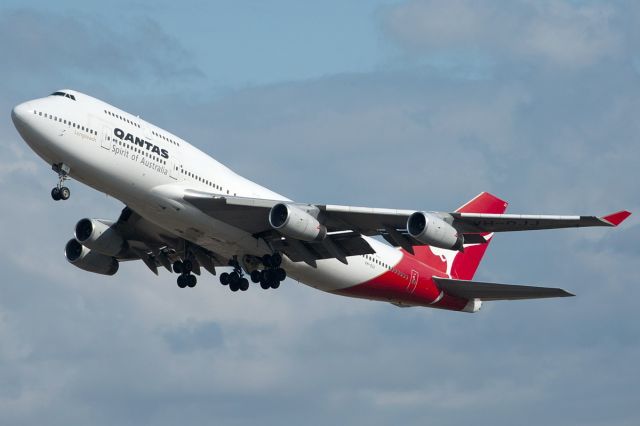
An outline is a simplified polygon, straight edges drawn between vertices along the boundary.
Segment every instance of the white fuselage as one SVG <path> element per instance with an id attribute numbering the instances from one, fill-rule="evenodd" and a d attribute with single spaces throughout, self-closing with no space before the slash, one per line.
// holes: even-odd
<path id="1" fill-rule="evenodd" d="M 99 100 L 75 91 L 64 90 L 74 95 L 75 100 L 62 96 L 50 96 L 20 104 L 13 109 L 13 117 L 19 132 L 32 149 L 49 164 L 65 163 L 70 169 L 69 174 L 75 179 L 120 200 L 149 221 L 173 234 L 206 248 L 224 257 L 242 256 L 247 253 L 260 254 L 270 251 L 263 242 L 244 231 L 212 218 L 185 201 L 183 197 L 185 190 L 198 190 L 214 194 L 277 200 L 289 200 L 283 196 L 240 176 L 184 140 L 146 121 Z M 334 291 L 358 285 L 381 275 L 400 262 L 403 253 L 374 239 L 366 239 L 376 252 L 368 258 L 364 256 L 352 256 L 346 265 L 334 259 L 317 261 L 317 269 L 302 262 L 292 262 L 285 259 L 283 266 L 290 277 L 321 290 Z"/>

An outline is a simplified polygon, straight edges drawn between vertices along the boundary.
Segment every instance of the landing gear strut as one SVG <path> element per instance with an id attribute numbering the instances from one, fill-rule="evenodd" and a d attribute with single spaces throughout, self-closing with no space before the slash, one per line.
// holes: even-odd
<path id="1" fill-rule="evenodd" d="M 51 197 L 56 201 L 61 200 L 65 200 L 69 199 L 70 195 L 70 191 L 68 187 L 64 186 L 64 181 L 69 179 L 68 174 L 70 170 L 69 166 L 68 166 L 63 163 L 58 164 L 54 164 L 52 167 L 54 171 L 58 174 L 58 185 L 51 190 Z"/>
<path id="2" fill-rule="evenodd" d="M 193 266 L 191 260 L 187 259 L 183 261 L 179 261 L 174 262 L 173 267 L 174 272 L 180 274 L 177 279 L 177 283 L 178 287 L 183 288 L 188 287 L 193 288 L 197 284 L 197 280 L 196 276 L 191 273 Z"/>

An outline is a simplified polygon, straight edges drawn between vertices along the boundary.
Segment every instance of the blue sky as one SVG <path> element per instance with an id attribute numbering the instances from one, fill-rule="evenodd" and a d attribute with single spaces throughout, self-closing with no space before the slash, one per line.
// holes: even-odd
<path id="1" fill-rule="evenodd" d="M 1 79 L 0 176 L 5 200 L 0 227 L 7 248 L 0 264 L 6 277 L 0 282 L 0 423 L 20 425 L 217 423 L 222 424 L 390 424 L 543 424 L 634 425 L 638 423 L 640 332 L 637 312 L 640 223 L 635 214 L 621 228 L 550 231 L 497 235 L 476 276 L 481 280 L 563 287 L 579 296 L 571 299 L 487 304 L 473 315 L 387 305 L 325 294 L 289 280 L 277 291 L 232 294 L 212 279 L 201 279 L 195 291 L 179 290 L 170 274 L 152 275 L 143 264 L 124 264 L 115 277 L 94 276 L 66 264 L 61 250 L 82 217 L 116 218 L 122 207 L 116 200 L 72 182 L 72 199 L 60 205 L 48 197 L 56 176 L 22 143 L 9 118 L 12 105 L 66 87 L 87 92 L 173 131 L 246 176 L 299 201 L 450 211 L 485 189 L 510 201 L 510 213 L 600 214 L 625 208 L 638 213 L 640 80 L 638 58 L 640 6 L 628 1 L 498 1 L 160 2 L 6 2 L 0 6 Z"/>

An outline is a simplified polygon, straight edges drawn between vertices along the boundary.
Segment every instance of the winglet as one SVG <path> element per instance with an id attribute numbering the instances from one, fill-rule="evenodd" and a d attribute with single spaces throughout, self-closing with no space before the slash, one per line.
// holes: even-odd
<path id="1" fill-rule="evenodd" d="M 627 218 L 631 215 L 631 212 L 624 210 L 625 211 L 621 211 L 614 213 L 605 216 L 601 218 L 612 226 L 617 226 L 621 223 Z"/>

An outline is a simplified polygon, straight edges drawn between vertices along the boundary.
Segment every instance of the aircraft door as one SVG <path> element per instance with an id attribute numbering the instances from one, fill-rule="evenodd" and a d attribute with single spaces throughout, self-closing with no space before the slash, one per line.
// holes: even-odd
<path id="1" fill-rule="evenodd" d="M 105 126 L 103 126 L 102 131 L 101 144 L 102 148 L 110 150 L 111 148 L 111 143 L 109 127 Z"/>
<path id="2" fill-rule="evenodd" d="M 415 291 L 419 281 L 419 274 L 417 270 L 411 270 L 410 281 L 406 288 L 407 292 L 411 294 Z"/>
<path id="3" fill-rule="evenodd" d="M 180 172 L 179 167 L 180 169 L 180 165 L 178 161 L 172 158 L 169 162 L 170 169 L 169 172 L 170 177 L 176 180 L 178 179 L 178 176 Z"/>

